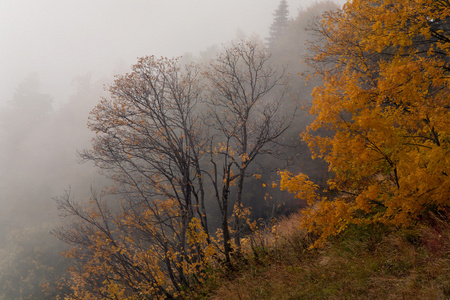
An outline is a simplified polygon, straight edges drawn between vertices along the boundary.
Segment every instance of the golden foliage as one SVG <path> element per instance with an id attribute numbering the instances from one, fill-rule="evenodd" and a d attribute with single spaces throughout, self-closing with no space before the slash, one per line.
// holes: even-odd
<path id="1" fill-rule="evenodd" d="M 208 242 L 208 235 L 203 229 L 198 218 L 191 218 L 187 235 L 187 247 L 183 246 L 177 239 L 182 226 L 178 211 L 172 199 L 164 201 L 156 201 L 153 208 L 143 207 L 139 218 L 132 212 L 126 212 L 118 216 L 110 226 L 111 231 L 100 227 L 93 230 L 84 237 L 88 240 L 87 247 L 79 246 L 73 248 L 65 253 L 66 257 L 78 259 L 82 264 L 71 269 L 68 284 L 73 292 L 64 299 L 96 299 L 100 298 L 115 299 L 162 299 L 179 296 L 183 293 L 183 287 L 201 283 L 205 277 L 205 271 L 217 262 L 216 246 Z M 172 230 L 161 227 L 161 222 L 166 218 L 171 218 Z M 92 220 L 101 220 L 101 212 L 97 211 Z M 97 210 L 93 206 L 90 210 Z M 158 214 L 164 214 L 163 218 Z"/>
<path id="2" fill-rule="evenodd" d="M 314 156 L 322 158 L 327 162 L 334 178 L 328 182 L 329 188 L 342 194 L 333 201 L 316 196 L 317 187 L 302 174 L 293 176 L 287 172 L 281 172 L 281 189 L 290 191 L 311 204 L 317 200 L 313 208 L 306 210 L 303 224 L 307 229 L 320 235 L 319 244 L 328 236 L 337 234 L 351 224 L 380 222 L 385 224 L 406 225 L 431 208 L 441 208 L 449 205 L 450 193 L 450 143 L 450 94 L 448 73 L 450 69 L 450 4 L 446 1 L 419 0 L 409 1 L 387 0 L 355 0 L 347 3 L 342 10 L 327 13 L 312 29 L 325 41 L 324 45 L 312 44 L 314 54 L 308 60 L 324 83 L 314 89 L 311 113 L 317 118 L 302 136 L 312 150 Z M 329 134 L 325 136 L 319 136 L 313 133 L 319 129 L 327 129 Z"/>

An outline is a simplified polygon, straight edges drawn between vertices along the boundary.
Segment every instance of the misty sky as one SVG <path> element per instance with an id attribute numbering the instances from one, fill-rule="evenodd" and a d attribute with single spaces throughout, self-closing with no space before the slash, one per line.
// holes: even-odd
<path id="1" fill-rule="evenodd" d="M 256 33 L 265 38 L 272 20 L 272 15 L 280 0 L 0 0 L 0 105 L 10 100 L 18 84 L 31 72 L 39 72 L 41 83 L 41 92 L 48 93 L 54 97 L 56 103 L 64 102 L 71 93 L 71 82 L 73 77 L 91 72 L 94 78 L 115 73 L 121 65 L 127 67 L 134 63 L 137 57 L 146 55 L 169 56 L 178 56 L 188 52 L 196 54 L 211 45 L 224 43 L 235 37 L 239 30 L 247 34 Z M 299 8 L 308 6 L 316 1 L 306 0 L 288 0 L 292 17 L 296 16 Z"/>

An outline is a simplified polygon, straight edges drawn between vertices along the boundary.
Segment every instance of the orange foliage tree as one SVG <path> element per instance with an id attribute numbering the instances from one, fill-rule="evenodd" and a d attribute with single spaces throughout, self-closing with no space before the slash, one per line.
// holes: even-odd
<path id="1" fill-rule="evenodd" d="M 311 27 L 318 40 L 310 45 L 313 53 L 306 59 L 323 83 L 313 90 L 313 104 L 310 111 L 317 118 L 302 136 L 310 147 L 315 157 L 323 158 L 328 164 L 334 178 L 328 182 L 329 188 L 340 193 L 333 200 L 320 197 L 317 192 L 318 188 L 304 176 L 294 176 L 287 172 L 281 172 L 281 188 L 292 192 L 314 205 L 305 211 L 304 226 L 310 231 L 318 233 L 321 237 L 317 244 L 322 244 L 328 236 L 336 234 L 343 230 L 350 224 L 373 223 L 378 222 L 395 225 L 407 225 L 416 220 L 428 210 L 446 207 L 450 204 L 450 100 L 449 78 L 450 64 L 450 2 L 445 0 L 354 0 L 345 4 L 342 10 L 327 13 Z M 322 136 L 313 133 L 319 129 L 326 129 L 328 134 Z"/>

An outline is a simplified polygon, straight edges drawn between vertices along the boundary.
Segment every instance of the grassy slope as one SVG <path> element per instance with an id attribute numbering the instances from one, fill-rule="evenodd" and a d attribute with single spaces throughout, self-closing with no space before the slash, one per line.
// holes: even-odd
<path id="1" fill-rule="evenodd" d="M 307 237 L 296 226 L 297 215 L 292 218 L 281 221 L 273 231 L 277 235 L 269 234 L 255 238 L 260 246 L 232 273 L 216 271 L 207 285 L 202 287 L 202 292 L 207 299 L 450 299 L 450 230 L 449 223 L 432 217 L 427 226 L 421 225 L 411 229 L 394 230 L 387 228 L 350 228 L 340 236 L 332 239 L 324 249 L 307 250 L 308 244 Z"/>

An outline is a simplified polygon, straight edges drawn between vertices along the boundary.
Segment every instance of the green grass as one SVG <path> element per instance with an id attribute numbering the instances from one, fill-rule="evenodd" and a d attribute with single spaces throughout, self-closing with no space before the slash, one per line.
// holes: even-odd
<path id="1" fill-rule="evenodd" d="M 235 271 L 213 270 L 207 284 L 201 287 L 203 299 L 450 299 L 450 228 L 446 221 L 437 219 L 427 225 L 418 225 L 412 228 L 398 230 L 381 226 L 352 227 L 339 236 L 330 240 L 324 248 L 320 249 L 307 250 L 309 243 L 308 236 L 295 227 L 285 231 L 290 233 L 281 235 L 266 245 L 267 251 L 260 251 L 257 256 L 250 254 L 238 264 Z"/>

